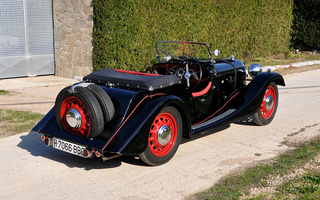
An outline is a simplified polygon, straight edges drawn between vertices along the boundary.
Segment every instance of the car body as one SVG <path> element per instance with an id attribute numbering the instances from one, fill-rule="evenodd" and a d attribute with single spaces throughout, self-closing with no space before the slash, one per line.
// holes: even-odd
<path id="1" fill-rule="evenodd" d="M 62 90 L 56 98 L 55 106 L 48 113 L 32 130 L 40 133 L 46 145 L 83 157 L 101 157 L 105 160 L 121 155 L 138 156 L 146 163 L 150 165 L 159 165 L 165 163 L 171 159 L 177 150 L 182 137 L 192 138 L 196 134 L 214 126 L 232 122 L 245 117 L 252 116 L 255 123 L 259 125 L 265 125 L 271 122 L 276 112 L 278 103 L 278 92 L 277 85 L 285 85 L 283 77 L 278 73 L 261 72 L 261 67 L 255 64 L 249 67 L 249 72 L 253 78 L 249 81 L 244 63 L 232 57 L 225 59 L 213 59 L 214 55 L 218 56 L 219 51 L 211 52 L 208 45 L 204 43 L 177 41 L 161 41 L 156 43 L 157 58 L 158 62 L 152 66 L 152 73 L 145 73 L 113 69 L 108 68 L 93 72 L 85 77 L 82 82 L 77 83 Z"/>

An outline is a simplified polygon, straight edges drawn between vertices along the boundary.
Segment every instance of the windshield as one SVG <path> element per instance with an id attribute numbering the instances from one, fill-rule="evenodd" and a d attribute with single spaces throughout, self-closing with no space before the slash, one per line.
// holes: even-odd
<path id="1" fill-rule="evenodd" d="M 191 56 L 194 58 L 202 60 L 211 59 L 212 57 L 210 53 L 210 50 L 208 45 L 204 43 L 191 42 L 175 41 L 158 41 L 156 44 L 157 58 L 159 63 L 161 59 L 162 60 L 165 60 L 166 57 L 170 56 L 175 59 L 180 59 L 187 56 Z"/>

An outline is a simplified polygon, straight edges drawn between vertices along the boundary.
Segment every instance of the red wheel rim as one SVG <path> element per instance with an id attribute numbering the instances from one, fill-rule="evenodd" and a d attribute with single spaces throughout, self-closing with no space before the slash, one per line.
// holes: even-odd
<path id="1" fill-rule="evenodd" d="M 276 104 L 277 97 L 276 96 L 276 92 L 274 88 L 275 87 L 269 86 L 268 87 L 264 95 L 264 96 L 260 109 L 261 116 L 265 119 L 267 119 L 271 117 L 274 111 Z M 268 105 L 268 99 L 269 101 L 271 97 L 273 101 L 273 102 L 272 106 Z"/>
<path id="2" fill-rule="evenodd" d="M 150 129 L 149 138 L 149 146 L 152 153 L 156 156 L 161 157 L 167 155 L 172 149 L 176 141 L 177 135 L 177 125 L 174 117 L 169 113 L 160 113 L 155 119 Z M 160 144 L 164 142 L 159 140 L 159 134 L 164 127 L 166 127 L 170 129 L 171 134 L 165 139 L 167 139 L 166 144 Z"/>
<path id="3" fill-rule="evenodd" d="M 87 108 L 83 102 L 78 98 L 74 96 L 70 96 L 70 97 L 65 98 L 61 105 L 60 114 L 62 124 L 66 131 L 73 134 L 87 137 L 89 136 L 91 128 L 91 119 Z M 81 126 L 78 128 L 74 128 L 69 125 L 66 118 L 67 114 L 71 109 L 74 109 L 80 114 L 81 118 Z"/>

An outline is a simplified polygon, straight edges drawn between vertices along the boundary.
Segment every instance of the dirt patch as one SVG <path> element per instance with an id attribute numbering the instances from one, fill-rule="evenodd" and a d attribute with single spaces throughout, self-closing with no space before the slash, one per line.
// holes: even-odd
<path id="1" fill-rule="evenodd" d="M 12 110 L 29 111 L 42 114 L 46 114 L 54 105 L 56 97 L 61 90 L 65 87 L 72 84 L 66 83 L 67 84 L 62 84 L 47 86 L 34 86 L 30 87 L 20 88 L 10 90 L 9 89 L 10 93 L 4 95 L 0 95 L 0 109 Z"/>

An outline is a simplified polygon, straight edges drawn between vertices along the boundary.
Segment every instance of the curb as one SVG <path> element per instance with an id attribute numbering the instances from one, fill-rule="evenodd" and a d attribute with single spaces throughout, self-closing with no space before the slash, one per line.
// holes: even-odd
<path id="1" fill-rule="evenodd" d="M 315 65 L 320 64 L 320 60 L 315 60 L 311 61 L 297 62 L 296 63 L 288 64 L 279 65 L 271 66 L 266 66 L 262 67 L 263 72 L 264 71 L 267 71 L 267 69 L 271 69 L 271 71 L 274 71 L 278 69 L 278 68 L 282 68 L 297 67 L 307 66 L 311 65 Z"/>

